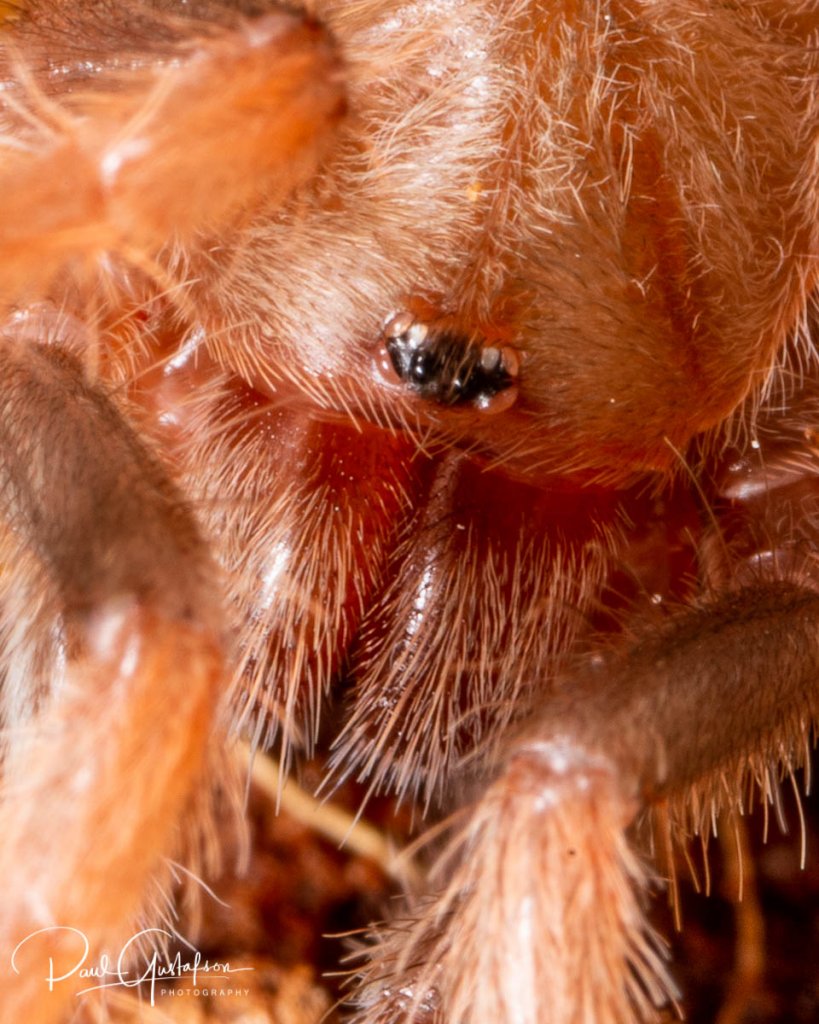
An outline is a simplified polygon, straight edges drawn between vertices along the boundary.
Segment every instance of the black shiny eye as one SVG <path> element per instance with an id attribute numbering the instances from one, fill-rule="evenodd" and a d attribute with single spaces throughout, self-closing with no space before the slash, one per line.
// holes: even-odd
<path id="1" fill-rule="evenodd" d="M 517 363 L 510 350 L 491 346 L 481 346 L 465 336 L 448 330 L 435 330 L 406 316 L 400 316 L 391 321 L 386 330 L 386 348 L 392 365 L 400 379 L 422 398 L 448 406 L 472 403 L 486 408 L 494 397 L 515 384 Z"/>

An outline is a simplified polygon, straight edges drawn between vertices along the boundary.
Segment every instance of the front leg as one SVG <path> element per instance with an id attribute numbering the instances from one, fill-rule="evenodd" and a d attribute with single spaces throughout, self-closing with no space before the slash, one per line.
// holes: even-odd
<path id="1" fill-rule="evenodd" d="M 751 779 L 765 804 L 774 801 L 779 776 L 804 763 L 819 711 L 819 604 L 811 551 L 815 548 L 816 459 L 805 443 L 816 405 L 808 395 L 783 423 L 758 425 L 763 444 L 743 460 L 732 456 L 716 474 L 709 513 L 722 530 L 719 539 L 707 534 L 699 552 L 709 590 L 696 606 L 684 609 L 653 628 L 633 626 L 633 641 L 593 653 L 562 676 L 546 697 L 542 686 L 526 721 L 505 743 L 488 793 L 461 817 L 456 833 L 432 873 L 439 894 L 382 937 L 367 968 L 356 1022 L 383 1024 L 394 1021 L 526 1024 L 625 1024 L 657 1020 L 657 1008 L 674 996 L 674 986 L 665 966 L 663 946 L 646 921 L 643 910 L 649 871 L 627 834 L 638 813 L 661 803 L 670 805 L 672 826 L 707 832 L 720 812 L 744 813 Z"/>
<path id="2" fill-rule="evenodd" d="M 167 857 L 179 855 L 189 841 L 185 814 L 203 810 L 201 794 L 207 790 L 226 666 L 221 607 L 213 595 L 217 574 L 193 517 L 164 470 L 109 398 L 86 381 L 77 363 L 58 349 L 7 336 L 0 339 L 0 504 L 3 520 L 0 634 L 8 641 L 0 658 L 4 755 L 0 802 L 2 909 L 0 920 L 0 1023 L 26 1019 L 43 1024 L 60 1020 L 81 980 L 78 972 L 86 940 L 89 965 L 118 942 L 145 903 L 148 886 L 167 875 Z M 67 980 L 48 986 L 48 971 Z"/>

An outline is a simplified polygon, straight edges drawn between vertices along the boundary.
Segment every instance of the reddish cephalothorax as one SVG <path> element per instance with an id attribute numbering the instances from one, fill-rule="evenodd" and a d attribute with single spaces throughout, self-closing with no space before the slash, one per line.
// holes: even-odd
<path id="1" fill-rule="evenodd" d="M 424 896 L 375 937 L 352 999 L 358 1024 L 413 1020 L 443 1024 L 610 1024 L 653 1019 L 673 990 L 659 944 L 642 917 L 647 864 L 630 827 L 643 810 L 658 809 L 669 840 L 741 808 L 751 776 L 765 802 L 802 758 L 817 714 L 819 604 L 814 574 L 817 387 L 811 357 L 811 303 L 819 263 L 819 13 L 797 0 L 728 5 L 710 0 L 316 0 L 304 14 L 246 0 L 30 0 L 4 7 L 0 245 L 3 544 L 2 606 L 4 779 L 0 863 L 6 890 L 0 922 L 0 1021 L 63 1019 L 72 987 L 47 992 L 34 965 L 66 951 L 49 930 L 9 964 L 19 938 L 57 923 L 84 931 L 97 954 L 114 945 L 168 874 L 168 858 L 193 857 L 223 766 L 224 720 L 258 744 L 280 744 L 283 762 L 316 744 L 328 695 L 347 710 L 330 743 L 327 788 L 350 776 L 432 815 L 464 803 Z"/>

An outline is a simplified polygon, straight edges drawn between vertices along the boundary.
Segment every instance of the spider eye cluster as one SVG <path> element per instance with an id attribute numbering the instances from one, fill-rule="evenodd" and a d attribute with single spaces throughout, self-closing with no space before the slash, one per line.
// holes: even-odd
<path id="1" fill-rule="evenodd" d="M 496 396 L 514 386 L 517 374 L 517 358 L 511 349 L 483 344 L 457 331 L 436 328 L 402 314 L 391 321 L 385 331 L 385 345 L 392 365 L 400 380 L 422 398 L 447 406 L 473 404 L 481 408 L 487 408 Z"/>

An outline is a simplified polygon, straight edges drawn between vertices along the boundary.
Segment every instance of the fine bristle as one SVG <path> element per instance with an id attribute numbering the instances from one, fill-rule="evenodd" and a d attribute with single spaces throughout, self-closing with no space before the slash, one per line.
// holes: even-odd
<path id="1" fill-rule="evenodd" d="M 515 1021 L 521 1024 L 629 1024 L 656 1020 L 656 1009 L 676 994 L 665 967 L 665 949 L 644 918 L 642 904 L 648 873 L 624 837 L 631 810 L 604 763 L 589 760 L 567 747 L 546 745 L 519 753 L 472 812 L 436 866 L 432 881 L 445 884 L 437 899 L 419 908 L 416 920 L 402 922 L 377 938 L 365 976 L 356 1024 L 436 1020 L 478 1024 L 488 1021 Z"/>

